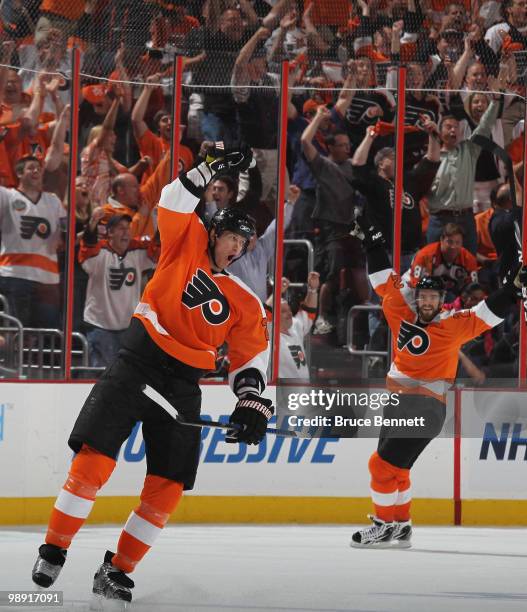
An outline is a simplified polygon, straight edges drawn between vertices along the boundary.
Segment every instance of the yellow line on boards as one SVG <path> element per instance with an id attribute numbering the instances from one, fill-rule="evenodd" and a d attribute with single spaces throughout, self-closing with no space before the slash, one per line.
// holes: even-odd
<path id="1" fill-rule="evenodd" d="M 366 514 L 372 511 L 370 498 L 331 497 L 215 496 L 186 495 L 169 522 L 178 523 L 222 523 L 285 524 L 289 523 L 306 524 L 354 524 L 367 523 Z M 500 526 L 527 526 L 527 500 L 462 500 L 462 525 L 469 526 L 495 525 Z M 0 498 L 0 525 L 31 525 L 47 523 L 55 498 Z M 453 525 L 454 505 L 451 499 L 416 498 L 412 503 L 412 518 L 416 524 L 429 525 Z M 138 497 L 127 497 L 99 496 L 87 522 L 91 524 L 124 523 L 132 509 L 138 505 Z"/>
<path id="2" fill-rule="evenodd" d="M 481 526 L 485 525 L 506 526 L 527 526 L 527 500 L 474 500 L 466 499 L 462 501 L 462 524 L 468 526 Z"/>
<path id="3" fill-rule="evenodd" d="M 169 521 L 177 523 L 250 523 L 263 524 L 267 523 L 330 524 L 354 524 L 367 522 L 366 514 L 372 511 L 371 500 L 367 498 L 336 497 L 212 496 L 186 495 Z M 47 523 L 55 498 L 2 498 L 0 505 L 0 525 L 27 525 Z M 128 517 L 131 510 L 138 505 L 138 497 L 127 497 L 99 496 L 87 522 L 92 524 L 111 523 L 124 523 Z M 412 506 L 412 516 L 417 524 L 446 525 L 453 523 L 453 501 L 449 499 L 414 499 Z"/>

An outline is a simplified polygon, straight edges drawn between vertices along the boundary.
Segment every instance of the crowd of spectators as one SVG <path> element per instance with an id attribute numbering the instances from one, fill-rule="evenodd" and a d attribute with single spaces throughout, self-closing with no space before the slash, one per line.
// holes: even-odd
<path id="1" fill-rule="evenodd" d="M 393 206 L 395 198 L 395 131 L 397 67 L 404 64 L 407 72 L 404 126 L 404 161 L 401 269 L 413 283 L 425 273 L 444 276 L 451 304 L 464 306 L 468 295 L 481 297 L 500 284 L 507 263 L 515 259 L 514 225 L 520 216 L 527 57 L 527 0 L 82 0 L 5 0 L 0 3 L 0 290 L 12 313 L 26 326 L 60 327 L 69 170 L 71 63 L 73 46 L 81 52 L 79 127 L 78 168 L 75 193 L 76 247 L 74 328 L 90 337 L 91 363 L 105 365 L 101 355 L 118 337 L 132 311 L 131 303 L 154 265 L 158 248 L 156 206 L 161 190 L 172 178 L 173 101 L 172 94 L 174 56 L 183 56 L 182 121 L 177 134 L 179 155 L 176 171 L 188 170 L 203 152 L 204 141 L 243 141 L 252 147 L 257 165 L 236 179 L 226 176 L 213 181 L 197 210 L 205 224 L 219 207 L 242 206 L 256 219 L 259 236 L 234 271 L 265 301 L 272 287 L 266 270 L 273 253 L 276 209 L 281 65 L 286 58 L 290 63 L 287 136 L 287 174 L 286 237 L 311 241 L 321 289 L 312 331 L 328 347 L 346 344 L 345 323 L 351 306 L 371 300 L 361 243 L 350 233 L 356 216 L 365 212 L 381 227 L 392 249 Z M 295 285 L 310 278 L 304 249 L 286 249 L 285 273 Z M 512 312 L 505 330 L 511 374 L 517 366 L 517 314 Z M 493 332 L 495 339 L 483 341 L 487 359 L 477 365 L 492 375 L 493 351 L 503 339 Z M 370 315 L 369 332 L 353 340 L 361 348 L 368 348 L 382 319 Z M 470 351 L 464 356 L 464 372 L 476 372 L 467 365 Z"/>

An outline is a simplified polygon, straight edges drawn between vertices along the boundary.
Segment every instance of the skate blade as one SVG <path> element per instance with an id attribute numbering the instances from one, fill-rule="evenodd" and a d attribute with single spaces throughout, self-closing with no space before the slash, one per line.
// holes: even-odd
<path id="1" fill-rule="evenodd" d="M 391 541 L 374 543 L 365 544 L 357 543 L 352 540 L 350 543 L 350 547 L 361 549 L 388 549 L 393 548 Z"/>
<path id="2" fill-rule="evenodd" d="M 93 612 L 122 612 L 129 609 L 130 602 L 125 601 L 117 599 L 108 599 L 100 595 L 92 593 L 89 610 Z"/>
<path id="3" fill-rule="evenodd" d="M 407 540 L 406 541 L 400 540 L 395 540 L 393 541 L 392 542 L 392 548 L 397 549 L 407 549 L 411 548 L 412 544 L 411 541 Z"/>

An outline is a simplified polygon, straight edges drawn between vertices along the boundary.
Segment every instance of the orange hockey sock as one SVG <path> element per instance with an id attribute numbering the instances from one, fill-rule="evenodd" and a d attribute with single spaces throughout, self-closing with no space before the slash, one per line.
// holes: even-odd
<path id="1" fill-rule="evenodd" d="M 395 520 L 401 522 L 410 520 L 411 493 L 410 470 L 400 470 L 396 477 L 398 485 L 398 495 L 395 504 L 395 509 L 394 516 Z"/>
<path id="2" fill-rule="evenodd" d="M 398 492 L 397 485 L 397 480 L 395 474 L 396 467 L 383 460 L 375 451 L 370 458 L 368 466 L 371 476 L 371 495 L 374 507 L 375 516 L 384 521 L 389 522 L 393 522 L 394 518 L 394 510 Z"/>
<path id="3" fill-rule="evenodd" d="M 116 464 L 115 460 L 84 444 L 73 460 L 67 479 L 55 502 L 49 522 L 45 542 L 67 549 L 71 543 L 72 539 L 86 520 L 92 508 L 97 492 L 108 480 Z"/>
<path id="4" fill-rule="evenodd" d="M 121 534 L 118 544 L 117 553 L 112 560 L 113 565 L 125 572 L 132 572 L 137 564 L 150 549 L 176 507 L 182 495 L 183 489 L 183 484 L 159 476 L 147 475 L 141 495 L 141 503 L 131 514 Z"/>

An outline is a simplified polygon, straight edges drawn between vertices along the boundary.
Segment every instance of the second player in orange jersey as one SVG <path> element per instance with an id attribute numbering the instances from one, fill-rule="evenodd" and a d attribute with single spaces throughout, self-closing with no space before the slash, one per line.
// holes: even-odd
<path id="1" fill-rule="evenodd" d="M 387 387 L 394 393 L 399 393 L 399 405 L 388 405 L 384 411 L 385 420 L 380 432 L 377 450 L 370 458 L 371 493 L 375 514 L 370 516 L 373 525 L 353 534 L 351 545 L 360 548 L 410 547 L 412 527 L 410 517 L 411 495 L 410 469 L 428 444 L 441 432 L 446 416 L 446 391 L 455 378 L 460 348 L 465 343 L 501 323 L 521 293 L 518 278 L 525 282 L 525 271 L 517 276 L 517 269 L 509 271 L 508 283 L 471 309 L 457 311 L 442 311 L 446 288 L 442 277 L 428 275 L 421 277 L 414 288 L 392 270 L 384 247 L 385 243 L 382 232 L 366 221 L 361 221 L 359 234 L 364 241 L 368 258 L 368 268 L 371 284 L 382 300 L 382 309 L 393 336 L 393 361 L 387 376 Z"/>

